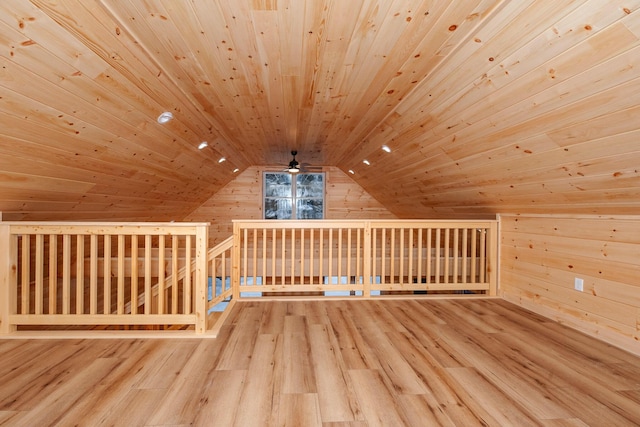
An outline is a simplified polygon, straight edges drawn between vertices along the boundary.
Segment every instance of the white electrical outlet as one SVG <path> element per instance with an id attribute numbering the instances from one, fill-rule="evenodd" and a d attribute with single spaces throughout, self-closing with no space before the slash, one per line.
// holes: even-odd
<path id="1" fill-rule="evenodd" d="M 583 292 L 583 279 L 579 278 L 575 278 L 574 281 L 574 289 L 577 291 Z"/>

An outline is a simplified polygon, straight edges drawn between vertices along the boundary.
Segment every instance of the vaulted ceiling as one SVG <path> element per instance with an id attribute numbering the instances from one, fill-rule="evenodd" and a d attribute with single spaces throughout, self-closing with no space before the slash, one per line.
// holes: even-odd
<path id="1" fill-rule="evenodd" d="M 640 205 L 640 0 L 597 0 L 456 0 L 1 0 L 0 7 L 0 209 L 5 219 L 167 219 L 184 217 L 249 166 L 284 166 L 295 148 L 301 162 L 340 168 L 399 217 L 483 215 L 497 212 L 638 214 Z M 175 118 L 163 126 L 155 119 L 166 110 Z"/>

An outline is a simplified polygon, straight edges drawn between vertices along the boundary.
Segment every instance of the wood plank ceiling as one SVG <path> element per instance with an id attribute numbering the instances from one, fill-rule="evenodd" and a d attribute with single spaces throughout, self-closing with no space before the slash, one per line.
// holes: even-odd
<path id="1" fill-rule="evenodd" d="M 640 0 L 612 0 L 476 0 L 454 1 L 420 0 L 3 0 L 0 6 L 0 206 L 4 219 L 79 219 L 154 220 L 182 219 L 250 165 L 286 165 L 291 149 L 298 149 L 300 161 L 353 171 L 352 178 L 399 217 L 476 216 L 498 212 L 632 214 L 640 212 Z M 176 118 L 163 126 L 155 120 L 162 111 L 171 111 Z M 204 140 L 210 145 L 201 151 L 197 147 Z"/>

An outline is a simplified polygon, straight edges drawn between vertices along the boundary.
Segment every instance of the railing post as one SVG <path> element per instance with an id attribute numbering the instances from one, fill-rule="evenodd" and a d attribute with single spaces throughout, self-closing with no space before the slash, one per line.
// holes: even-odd
<path id="1" fill-rule="evenodd" d="M 231 258 L 232 272 L 231 270 L 231 274 L 232 298 L 237 301 L 240 297 L 240 260 L 241 256 L 240 249 L 240 224 L 234 221 L 233 226 L 233 242 Z"/>
<path id="2" fill-rule="evenodd" d="M 489 296 L 497 296 L 498 280 L 498 243 L 499 239 L 498 224 L 498 220 L 491 222 L 490 229 L 488 258 L 489 257 L 487 264 L 489 279 Z"/>
<path id="3" fill-rule="evenodd" d="M 17 253 L 16 242 L 10 233 L 10 225 L 0 222 L 0 335 L 5 335 L 15 331 L 17 326 L 10 324 L 9 319 L 11 314 L 15 314 L 16 300 L 16 275 Z"/>
<path id="4" fill-rule="evenodd" d="M 371 296 L 372 267 L 372 235 L 372 229 L 370 221 L 364 221 L 364 231 L 363 242 L 364 246 L 363 255 L 363 297 L 368 298 Z"/>
<path id="5" fill-rule="evenodd" d="M 196 282 L 195 303 L 196 319 L 195 330 L 196 334 L 202 334 L 206 331 L 207 317 L 207 293 L 208 289 L 207 266 L 208 234 L 208 225 L 196 225 L 195 260 L 195 274 Z"/>

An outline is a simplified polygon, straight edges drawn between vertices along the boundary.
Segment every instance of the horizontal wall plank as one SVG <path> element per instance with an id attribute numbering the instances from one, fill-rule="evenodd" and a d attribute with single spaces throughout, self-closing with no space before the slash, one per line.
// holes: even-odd
<path id="1" fill-rule="evenodd" d="M 501 293 L 504 298 L 605 340 L 623 348 L 634 350 L 640 337 L 640 228 L 640 218 L 612 216 L 581 216 L 523 215 L 501 215 Z M 574 278 L 584 279 L 584 292 L 575 291 Z"/>

